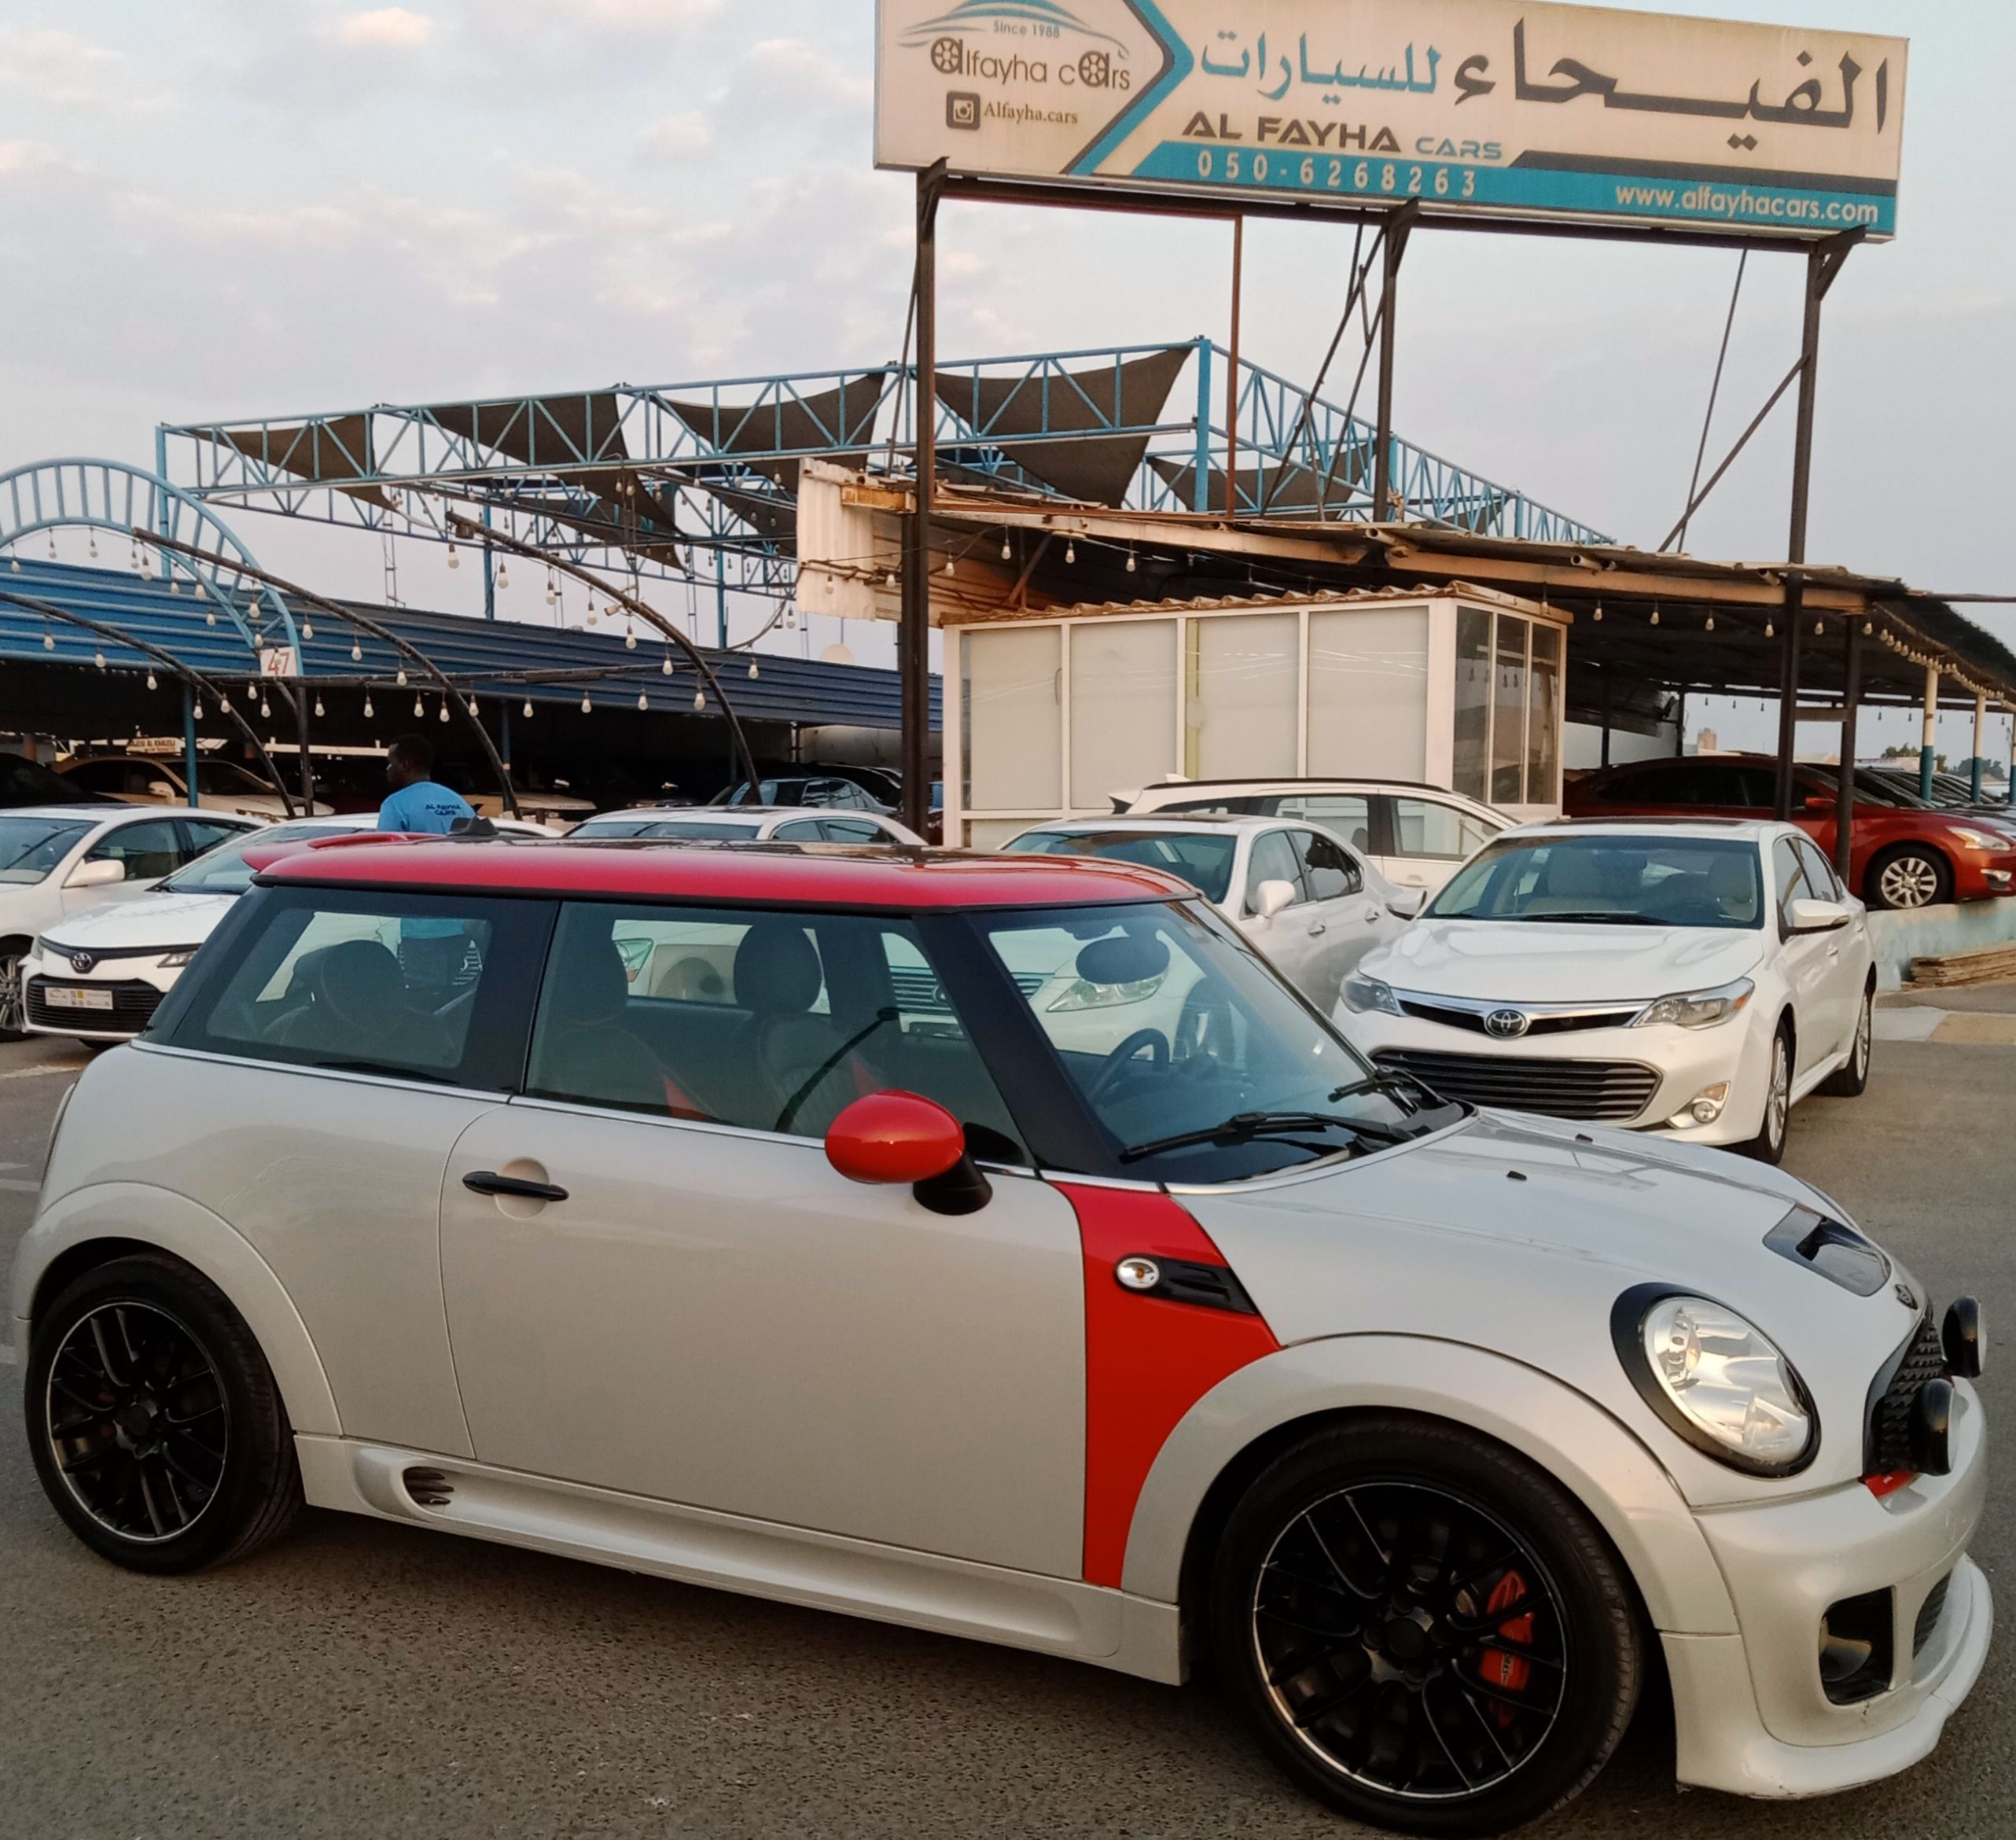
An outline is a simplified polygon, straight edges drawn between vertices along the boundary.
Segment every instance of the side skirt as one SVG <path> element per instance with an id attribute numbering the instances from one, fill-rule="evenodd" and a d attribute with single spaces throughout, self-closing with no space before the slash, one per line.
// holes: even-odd
<path id="1" fill-rule="evenodd" d="M 465 1461 L 332 1437 L 296 1436 L 305 1496 L 311 1506 L 413 1524 L 668 1579 L 1076 1659 L 1172 1685 L 1184 1679 L 1178 1608 L 1080 1581 L 1044 1577 L 493 1468 Z"/>

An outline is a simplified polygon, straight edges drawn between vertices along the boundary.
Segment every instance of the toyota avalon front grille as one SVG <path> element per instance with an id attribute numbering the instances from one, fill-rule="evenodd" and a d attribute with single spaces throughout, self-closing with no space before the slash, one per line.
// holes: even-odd
<path id="1" fill-rule="evenodd" d="M 1415 1051 L 1390 1051 L 1375 1056 L 1378 1064 L 1413 1075 L 1447 1098 L 1484 1107 L 1528 1112 L 1574 1121 L 1628 1124 L 1639 1118 L 1653 1102 L 1661 1077 L 1654 1068 L 1635 1063 L 1503 1056 L 1480 1056 Z"/>

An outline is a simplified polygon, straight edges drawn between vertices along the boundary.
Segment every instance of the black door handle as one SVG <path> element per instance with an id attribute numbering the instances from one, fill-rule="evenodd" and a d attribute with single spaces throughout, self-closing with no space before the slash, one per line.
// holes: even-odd
<path id="1" fill-rule="evenodd" d="M 462 1179 L 463 1186 L 473 1193 L 487 1196 L 530 1199 L 546 1202 L 564 1202 L 569 1198 L 568 1190 L 557 1185 L 508 1177 L 494 1172 L 478 1171 L 465 1175 Z"/>

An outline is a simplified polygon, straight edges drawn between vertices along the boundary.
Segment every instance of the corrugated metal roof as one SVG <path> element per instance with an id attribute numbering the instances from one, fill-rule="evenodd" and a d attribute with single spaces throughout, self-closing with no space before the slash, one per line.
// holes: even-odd
<path id="1" fill-rule="evenodd" d="M 661 696 L 668 686 L 661 669 L 667 642 L 640 624 L 634 651 L 621 635 L 390 608 L 344 602 L 421 651 L 465 688 L 549 702 L 578 700 L 583 686 L 520 686 L 486 679 L 485 673 L 620 669 L 625 675 L 594 686 L 595 694 Z M 208 603 L 160 582 L 119 571 L 24 561 L 0 571 L 0 590 L 39 598 L 160 648 L 203 675 L 228 682 L 257 672 L 241 632 L 223 616 L 208 624 Z M 900 727 L 899 676 L 895 671 L 836 664 L 774 653 L 754 654 L 760 676 L 747 676 L 752 654 L 702 650 L 744 721 L 804 726 L 837 725 L 892 730 Z M 0 599 L 0 663 L 91 665 L 101 649 L 109 668 L 138 672 L 149 668 L 145 654 Z M 339 620 L 294 606 L 296 624 L 312 625 L 314 638 L 304 642 L 305 675 L 393 679 L 401 663 L 395 648 Z M 689 697 L 695 684 L 690 664 L 675 647 L 671 653 L 682 693 Z M 933 679 L 933 727 L 940 721 L 940 685 Z"/>

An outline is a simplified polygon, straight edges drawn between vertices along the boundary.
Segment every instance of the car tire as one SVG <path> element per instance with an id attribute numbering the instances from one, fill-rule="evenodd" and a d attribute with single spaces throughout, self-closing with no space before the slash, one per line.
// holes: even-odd
<path id="1" fill-rule="evenodd" d="M 1858 1011 L 1856 1036 L 1849 1060 L 1819 1087 L 1819 1093 L 1830 1097 L 1854 1098 L 1861 1096 L 1867 1089 L 1873 1055 L 1873 1017 L 1874 989 L 1873 984 L 1865 991 Z"/>
<path id="2" fill-rule="evenodd" d="M 252 1333 L 221 1292 L 188 1265 L 164 1254 L 142 1252 L 84 1272 L 36 1317 L 24 1376 L 24 1402 L 31 1455 L 46 1495 L 72 1531 L 101 1557 L 149 1574 L 189 1573 L 244 1558 L 288 1529 L 302 1507 L 302 1489 L 291 1426 L 270 1369 Z"/>
<path id="3" fill-rule="evenodd" d="M 1867 874 L 1867 903 L 1873 909 L 1912 911 L 1949 903 L 1954 896 L 1952 867 L 1938 852 L 1925 845 L 1906 844 L 1884 851 L 1872 861 Z"/>
<path id="4" fill-rule="evenodd" d="M 21 1040 L 28 1037 L 25 1013 L 25 981 L 23 970 L 24 953 L 17 944 L 0 949 L 0 1042 Z"/>
<path id="5" fill-rule="evenodd" d="M 1574 1797 L 1601 1771 L 1632 1720 L 1644 1669 L 1642 1619 L 1622 1562 L 1581 1506 L 1547 1474 L 1501 1445 L 1443 1420 L 1396 1413 L 1358 1419 L 1316 1432 L 1279 1455 L 1253 1481 L 1233 1511 L 1214 1558 L 1208 1604 L 1215 1670 L 1289 1776 L 1312 1795 L 1357 1821 L 1434 1837 L 1495 1834 L 1538 1818 Z"/>
<path id="6" fill-rule="evenodd" d="M 1772 1042 L 1764 1112 L 1757 1135 L 1740 1147 L 1742 1154 L 1772 1167 L 1781 1165 L 1786 1152 L 1791 1106 L 1790 1091 L 1794 1070 L 1795 1036 L 1790 1018 L 1781 1022 Z"/>

